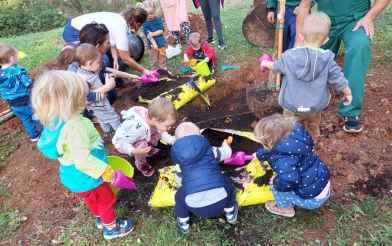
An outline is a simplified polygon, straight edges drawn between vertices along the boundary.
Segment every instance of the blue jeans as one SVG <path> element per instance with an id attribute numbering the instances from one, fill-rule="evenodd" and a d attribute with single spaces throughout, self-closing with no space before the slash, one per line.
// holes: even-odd
<path id="1" fill-rule="evenodd" d="M 283 52 L 294 47 L 296 34 L 296 20 L 297 16 L 293 13 L 296 7 L 292 7 L 290 8 L 286 8 L 285 11 L 284 21 L 283 40 Z"/>
<path id="2" fill-rule="evenodd" d="M 210 218 L 218 216 L 225 208 L 230 208 L 234 206 L 236 202 L 236 197 L 234 192 L 235 190 L 232 180 L 228 176 L 223 176 L 226 184 L 224 187 L 227 193 L 227 197 L 213 204 L 209 205 L 205 207 L 196 208 L 190 207 L 186 204 L 185 199 L 186 196 L 184 188 L 181 186 L 177 191 L 175 195 L 175 204 L 174 209 L 178 217 L 183 218 L 189 217 L 190 212 L 197 216 L 204 218 Z"/>
<path id="3" fill-rule="evenodd" d="M 318 199 L 316 198 L 312 198 L 304 199 L 298 196 L 294 191 L 284 192 L 280 192 L 273 188 L 271 188 L 274 198 L 278 206 L 282 208 L 287 208 L 292 204 L 293 204 L 299 207 L 311 210 L 314 209 L 318 208 L 323 205 L 325 201 L 329 198 L 330 194 L 330 190 L 325 198 Z"/>
<path id="4" fill-rule="evenodd" d="M 12 110 L 15 115 L 16 116 L 21 119 L 23 125 L 24 125 L 26 132 L 30 134 L 30 138 L 36 138 L 43 129 L 43 125 L 38 121 L 34 120 L 33 119 L 32 117 L 34 113 L 30 104 L 27 105 L 23 106 L 16 106 L 12 107 Z M 36 127 L 37 123 L 40 127 L 39 131 Z"/>
<path id="5" fill-rule="evenodd" d="M 79 33 L 80 31 L 72 26 L 71 23 L 71 21 L 68 21 L 65 26 L 62 34 L 63 38 L 66 43 L 77 42 L 79 41 Z"/>

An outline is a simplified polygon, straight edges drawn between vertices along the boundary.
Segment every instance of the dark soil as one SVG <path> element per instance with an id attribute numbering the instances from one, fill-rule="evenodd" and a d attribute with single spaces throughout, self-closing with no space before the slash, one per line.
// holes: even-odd
<path id="1" fill-rule="evenodd" d="M 353 190 L 356 191 L 360 192 L 366 195 L 379 198 L 392 198 L 392 171 L 388 170 L 375 177 L 370 177 L 370 179 L 366 181 L 361 180 L 354 183 L 354 186 Z M 374 165 L 373 168 L 375 168 Z"/>

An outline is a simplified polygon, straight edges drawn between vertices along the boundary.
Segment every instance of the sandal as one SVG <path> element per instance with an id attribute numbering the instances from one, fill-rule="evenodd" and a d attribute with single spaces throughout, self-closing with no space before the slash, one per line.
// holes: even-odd
<path id="1" fill-rule="evenodd" d="M 279 207 L 275 201 L 269 201 L 265 203 L 265 206 L 268 211 L 274 214 L 275 214 L 287 217 L 293 217 L 295 214 L 294 205 L 290 205 L 288 208 L 284 209 Z"/>

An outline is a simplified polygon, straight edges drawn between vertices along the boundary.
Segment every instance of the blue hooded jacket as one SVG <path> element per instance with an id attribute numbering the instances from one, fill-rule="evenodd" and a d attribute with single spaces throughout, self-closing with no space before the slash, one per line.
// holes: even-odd
<path id="1" fill-rule="evenodd" d="M 182 185 L 184 188 L 186 195 L 222 187 L 226 185 L 219 168 L 219 164 L 215 158 L 209 142 L 207 139 L 202 136 L 196 135 L 191 135 L 179 139 L 174 143 L 171 149 L 171 157 L 174 162 L 179 165 L 182 173 Z"/>
<path id="2" fill-rule="evenodd" d="M 330 172 L 325 164 L 313 151 L 313 139 L 303 127 L 303 126 L 297 123 L 294 126 L 290 135 L 283 139 L 272 147 L 273 148 L 269 151 L 263 148 L 257 151 L 257 158 L 262 161 L 268 161 L 270 165 L 277 175 L 273 181 L 274 188 L 278 191 L 286 192 L 293 191 L 302 198 L 313 198 L 320 194 L 330 180 Z"/>
<path id="3" fill-rule="evenodd" d="M 26 70 L 22 67 L 16 65 L 12 65 L 4 69 L 0 69 L 0 93 L 4 100 L 8 101 L 11 100 L 23 97 L 29 97 L 31 92 L 31 86 L 33 82 L 30 78 Z"/>

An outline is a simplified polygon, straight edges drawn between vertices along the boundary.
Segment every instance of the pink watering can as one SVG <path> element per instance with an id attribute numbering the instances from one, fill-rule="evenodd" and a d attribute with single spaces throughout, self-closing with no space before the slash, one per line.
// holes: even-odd
<path id="1" fill-rule="evenodd" d="M 161 75 L 158 71 L 154 71 L 151 73 L 155 76 L 146 75 L 142 75 L 142 77 L 141 82 L 144 83 L 149 83 L 158 82 Z"/>
<path id="2" fill-rule="evenodd" d="M 138 190 L 138 188 L 134 182 L 132 178 L 127 177 L 121 170 L 115 170 L 116 175 L 116 179 L 112 184 L 112 186 L 118 188 L 122 188 L 129 189 Z"/>
<path id="3" fill-rule="evenodd" d="M 252 155 L 246 155 L 245 152 L 241 151 L 237 151 L 239 152 L 234 153 L 231 157 L 224 160 L 224 164 L 229 165 L 244 165 L 246 160 L 247 161 L 251 160 L 255 157 Z"/>
<path id="4" fill-rule="evenodd" d="M 263 54 L 260 59 L 260 63 L 265 60 L 267 61 L 271 61 L 271 62 L 273 61 L 272 57 L 271 57 L 265 52 L 263 52 Z M 264 72 L 265 72 L 267 68 L 263 66 L 262 68 L 261 66 L 261 71 Z"/>

